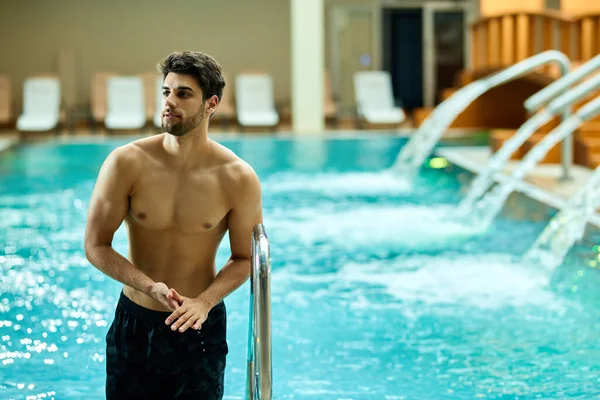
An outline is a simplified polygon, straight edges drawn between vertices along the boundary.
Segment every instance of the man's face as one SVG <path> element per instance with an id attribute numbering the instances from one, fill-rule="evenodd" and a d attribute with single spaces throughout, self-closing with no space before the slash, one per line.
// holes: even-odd
<path id="1" fill-rule="evenodd" d="M 161 121 L 162 129 L 168 133 L 175 136 L 183 136 L 195 128 L 203 122 L 206 106 L 203 100 L 203 95 L 202 91 L 192 76 L 184 74 L 179 74 L 171 72 L 166 77 L 162 86 L 163 96 L 163 105 Z"/>

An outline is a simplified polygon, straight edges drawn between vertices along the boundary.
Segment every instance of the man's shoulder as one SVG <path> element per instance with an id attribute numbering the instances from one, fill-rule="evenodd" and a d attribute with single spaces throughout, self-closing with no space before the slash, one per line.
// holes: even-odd
<path id="1" fill-rule="evenodd" d="M 219 147 L 219 156 L 221 164 L 221 168 L 218 169 L 221 171 L 221 177 L 224 183 L 232 185 L 235 187 L 239 187 L 241 185 L 254 184 L 258 184 L 258 178 L 256 173 L 250 164 L 238 156 L 231 150 L 221 144 L 217 144 Z"/>
<path id="2" fill-rule="evenodd" d="M 139 165 L 143 158 L 153 152 L 155 147 L 160 143 L 160 139 L 156 135 L 151 137 L 139 139 L 120 146 L 116 148 L 109 154 L 108 159 L 112 159 L 112 161 L 120 166 L 128 167 L 132 167 L 136 165 Z"/>
<path id="3" fill-rule="evenodd" d="M 227 180 L 232 184 L 237 186 L 258 183 L 258 178 L 256 173 L 252 167 L 245 161 L 238 157 L 235 159 L 233 159 L 224 165 L 223 172 Z"/>

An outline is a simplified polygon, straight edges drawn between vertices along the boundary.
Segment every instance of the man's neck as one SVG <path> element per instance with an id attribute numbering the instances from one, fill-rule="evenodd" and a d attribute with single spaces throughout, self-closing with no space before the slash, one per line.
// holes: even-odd
<path id="1" fill-rule="evenodd" d="M 210 140 L 208 139 L 207 130 L 200 127 L 182 136 L 177 137 L 167 133 L 164 134 L 163 145 L 164 148 L 174 166 L 185 169 L 201 165 L 208 163 L 211 150 Z"/>

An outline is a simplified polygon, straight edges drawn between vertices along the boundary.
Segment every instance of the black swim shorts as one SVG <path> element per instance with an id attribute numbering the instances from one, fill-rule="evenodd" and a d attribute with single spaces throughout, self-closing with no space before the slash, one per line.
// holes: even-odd
<path id="1" fill-rule="evenodd" d="M 173 330 L 164 322 L 171 313 L 151 310 L 138 305 L 121 293 L 115 314 L 115 318 L 107 334 L 106 341 L 106 367 L 107 371 L 106 396 L 108 400 L 121 399 L 185 399 L 222 400 L 224 388 L 224 373 L 228 349 L 226 341 L 226 310 L 223 301 L 213 308 L 199 331 L 190 328 L 183 333 Z"/>

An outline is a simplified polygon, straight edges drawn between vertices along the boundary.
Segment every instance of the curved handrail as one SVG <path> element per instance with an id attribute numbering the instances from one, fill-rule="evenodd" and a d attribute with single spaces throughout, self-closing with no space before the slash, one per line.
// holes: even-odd
<path id="1" fill-rule="evenodd" d="M 482 197 L 495 181 L 494 176 L 502 171 L 513 153 L 535 132 L 542 126 L 550 121 L 554 116 L 562 113 L 565 109 L 570 108 L 573 103 L 600 89 L 600 75 L 596 75 L 554 99 L 544 108 L 535 114 L 522 125 L 511 138 L 504 143 L 500 150 L 492 155 L 485 170 L 475 177 L 467 194 L 461 202 L 459 208 L 459 213 L 468 213 L 476 202 Z"/>
<path id="2" fill-rule="evenodd" d="M 569 136 L 583 123 L 600 114 L 600 96 L 585 104 L 572 115 L 555 128 L 549 133 L 525 155 L 522 161 L 511 173 L 507 180 L 496 186 L 474 205 L 469 217 L 477 221 L 480 226 L 487 228 L 498 214 L 507 198 L 522 180 L 550 150 L 554 146 Z"/>
<path id="3" fill-rule="evenodd" d="M 573 105 L 577 101 L 600 89 L 600 75 L 597 75 L 566 92 L 548 104 L 548 109 L 551 113 L 556 114 L 562 112 L 562 110 Z"/>
<path id="4" fill-rule="evenodd" d="M 407 144 L 403 146 L 391 168 L 395 172 L 404 174 L 407 178 L 412 179 L 416 174 L 443 134 L 458 115 L 462 112 L 477 98 L 492 88 L 498 86 L 530 72 L 546 64 L 554 62 L 559 64 L 562 75 L 566 75 L 570 68 L 570 60 L 562 51 L 550 50 L 538 54 L 517 63 L 495 74 L 470 83 L 459 90 L 435 108 L 431 115 L 426 119 L 416 133 L 412 135 Z M 568 115 L 563 115 L 564 119 Z"/>
<path id="5" fill-rule="evenodd" d="M 554 82 L 533 95 L 525 101 L 524 105 L 530 112 L 539 108 L 561 93 L 569 88 L 573 85 L 596 71 L 600 68 L 600 55 L 591 59 L 579 67 L 562 78 Z M 570 179 L 570 169 L 573 163 L 573 137 L 570 136 L 563 141 L 561 159 L 563 171 L 562 180 Z M 563 114 L 563 120 L 567 119 L 570 113 L 568 111 Z"/>
<path id="6" fill-rule="evenodd" d="M 598 55 L 583 64 L 573 71 L 568 73 L 561 78 L 555 81 L 528 98 L 524 103 L 526 109 L 530 112 L 539 108 L 561 93 L 569 88 L 574 84 L 583 79 L 600 68 L 600 55 Z"/>
<path id="7" fill-rule="evenodd" d="M 248 342 L 247 375 L 247 400 L 272 400 L 272 360 L 271 337 L 271 304 L 270 275 L 271 269 L 270 246 L 263 224 L 258 224 L 253 228 L 252 241 L 252 254 L 250 282 L 250 310 Z"/>

